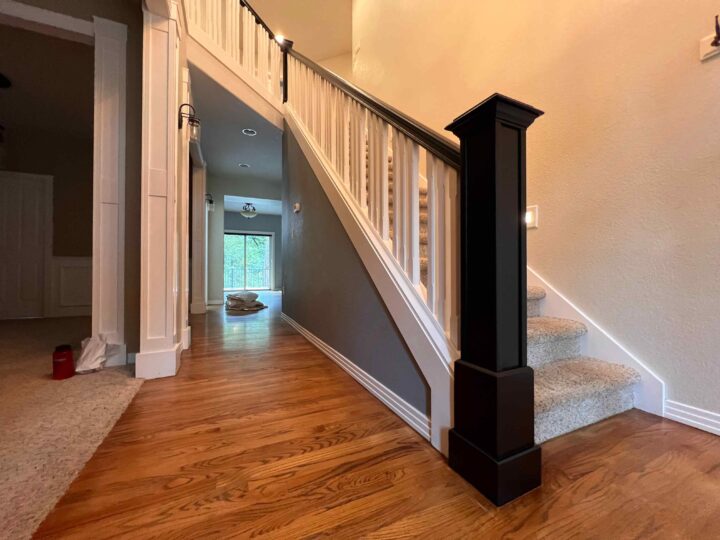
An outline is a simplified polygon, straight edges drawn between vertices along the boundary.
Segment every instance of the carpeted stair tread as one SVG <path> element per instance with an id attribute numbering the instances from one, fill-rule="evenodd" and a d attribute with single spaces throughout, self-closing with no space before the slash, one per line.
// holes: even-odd
<path id="1" fill-rule="evenodd" d="M 535 443 L 540 443 L 634 408 L 634 390 L 640 381 L 640 375 L 634 370 L 624 366 L 586 357 L 578 357 L 553 362 L 535 370 Z"/>
<path id="2" fill-rule="evenodd" d="M 634 370 L 622 365 L 603 361 L 588 357 L 578 357 L 570 359 L 555 361 L 535 370 L 535 412 L 539 414 L 564 403 L 583 399 L 589 396 L 601 394 L 616 389 L 634 385 L 640 380 L 640 375 Z"/>
<path id="3" fill-rule="evenodd" d="M 528 345 L 577 338 L 587 333 L 587 328 L 583 324 L 573 320 L 551 317 L 534 317 L 527 320 L 527 335 Z"/>
<path id="4" fill-rule="evenodd" d="M 540 300 L 545 298 L 546 294 L 545 290 L 541 287 L 537 286 L 527 286 L 527 300 Z"/>

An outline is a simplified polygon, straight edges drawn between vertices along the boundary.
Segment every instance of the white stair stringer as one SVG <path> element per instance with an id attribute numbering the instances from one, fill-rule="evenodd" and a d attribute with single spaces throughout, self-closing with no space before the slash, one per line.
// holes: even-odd
<path id="1" fill-rule="evenodd" d="M 460 355 L 426 304 L 420 289 L 414 286 L 395 259 L 389 247 L 381 238 L 365 214 L 334 171 L 332 166 L 316 147 L 312 138 L 302 125 L 292 107 L 286 103 L 285 119 L 290 130 L 295 137 L 375 285 L 378 290 L 430 388 L 431 402 L 430 410 L 431 430 L 430 443 L 447 456 L 447 434 L 452 425 L 452 405 L 453 363 Z"/>

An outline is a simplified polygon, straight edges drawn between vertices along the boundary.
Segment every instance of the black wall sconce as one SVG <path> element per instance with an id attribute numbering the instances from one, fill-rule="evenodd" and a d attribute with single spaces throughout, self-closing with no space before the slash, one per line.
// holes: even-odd
<path id="1" fill-rule="evenodd" d="M 712 42 L 711 41 L 711 46 L 716 47 L 720 47 L 720 24 L 719 17 L 717 14 L 715 17 L 715 30 L 716 34 Z"/>
<path id="2" fill-rule="evenodd" d="M 200 120 L 197 116 L 194 108 L 190 103 L 185 103 L 180 105 L 178 113 L 178 129 L 182 129 L 183 122 L 183 118 L 187 118 L 187 122 L 190 129 L 190 138 L 198 141 L 200 137 Z"/>

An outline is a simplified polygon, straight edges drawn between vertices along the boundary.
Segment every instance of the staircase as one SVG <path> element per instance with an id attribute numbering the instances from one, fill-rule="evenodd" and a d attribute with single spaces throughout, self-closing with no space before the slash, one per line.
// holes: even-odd
<path id="1" fill-rule="evenodd" d="M 546 294 L 542 287 L 530 286 L 527 290 L 527 362 L 535 371 L 535 442 L 538 444 L 628 410 L 634 408 L 634 391 L 640 380 L 640 375 L 631 368 L 581 355 L 582 341 L 588 329 L 581 323 L 572 320 L 542 316 L 542 302 Z M 419 187 L 420 225 L 420 257 L 421 281 L 427 287 L 428 249 L 428 195 L 427 186 L 421 183 Z M 393 158 L 388 156 L 389 179 L 390 236 L 392 240 L 393 220 Z"/>
<path id="2" fill-rule="evenodd" d="M 528 327 L 528 365 L 535 369 L 535 440 L 537 444 L 634 408 L 634 391 L 640 380 L 640 375 L 631 368 L 597 359 L 581 356 L 581 341 L 587 330 L 583 324 L 570 320 L 541 316 L 541 305 L 546 293 L 541 287 L 529 287 L 527 299 Z"/>
<path id="3" fill-rule="evenodd" d="M 542 316 L 544 289 L 526 286 L 526 232 L 522 217 L 525 212 L 526 130 L 542 113 L 539 109 L 495 93 L 459 117 L 447 127 L 461 142 L 459 146 L 291 49 L 292 42 L 275 43 L 272 32 L 245 0 L 185 0 L 189 34 L 277 110 L 303 152 L 430 388 L 429 438 L 434 447 L 447 455 L 449 464 L 496 504 L 504 504 L 541 483 L 541 451 L 537 444 L 632 408 L 646 387 L 639 373 L 622 365 L 582 356 L 587 327 L 573 320 Z"/>

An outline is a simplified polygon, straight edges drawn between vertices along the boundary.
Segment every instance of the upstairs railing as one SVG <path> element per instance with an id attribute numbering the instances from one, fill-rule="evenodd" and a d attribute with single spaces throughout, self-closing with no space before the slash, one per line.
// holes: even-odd
<path id="1" fill-rule="evenodd" d="M 334 172 L 340 188 L 345 191 L 390 253 L 410 284 L 419 294 L 448 339 L 452 349 L 459 350 L 459 269 L 458 172 L 460 153 L 457 146 L 389 106 L 379 101 L 295 51 L 290 49 L 287 61 L 288 85 L 288 104 Z"/>
<path id="2" fill-rule="evenodd" d="M 283 97 L 283 55 L 273 33 L 252 8 L 242 0 L 184 0 L 184 4 L 189 34 L 227 66 L 257 84 L 276 101 L 280 102 Z"/>

